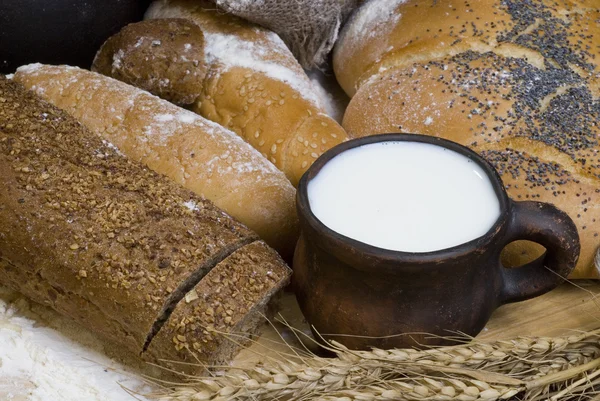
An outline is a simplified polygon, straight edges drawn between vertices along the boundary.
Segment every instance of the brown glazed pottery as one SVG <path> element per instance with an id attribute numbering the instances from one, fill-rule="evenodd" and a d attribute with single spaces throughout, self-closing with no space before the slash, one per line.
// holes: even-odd
<path id="1" fill-rule="evenodd" d="M 335 340 L 352 349 L 407 347 L 422 345 L 447 345 L 450 341 L 447 337 L 462 333 L 473 336 L 480 332 L 495 309 L 501 305 L 536 297 L 553 289 L 567 277 L 576 264 L 579 253 L 579 239 L 576 227 L 568 215 L 550 204 L 535 202 L 517 202 L 508 198 L 498 173 L 476 153 L 456 143 L 435 137 L 407 134 L 383 134 L 351 140 L 334 147 L 319 158 L 301 179 L 297 194 L 297 207 L 302 231 L 294 257 L 294 288 L 301 310 L 317 334 L 327 340 Z M 331 158 L 351 148 L 382 141 L 415 141 L 442 146 L 464 155 L 480 165 L 490 178 L 500 203 L 501 213 L 496 223 L 484 236 L 451 248 L 425 253 L 411 253 L 386 250 L 351 239 L 333 231 L 320 222 L 311 211 L 307 193 L 307 184 Z M 518 268 L 507 269 L 500 263 L 500 253 L 507 244 L 516 240 L 530 240 L 546 246 L 546 253 L 538 259 Z"/>

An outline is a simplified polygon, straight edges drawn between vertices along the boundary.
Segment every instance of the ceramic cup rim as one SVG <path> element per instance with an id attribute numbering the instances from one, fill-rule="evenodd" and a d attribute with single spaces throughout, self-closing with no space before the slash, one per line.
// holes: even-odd
<path id="1" fill-rule="evenodd" d="M 494 240 L 506 223 L 510 205 L 509 199 L 498 172 L 484 159 L 480 155 L 468 148 L 455 142 L 441 138 L 427 135 L 403 133 L 386 133 L 352 139 L 337 145 L 324 153 L 312 164 L 299 181 L 296 198 L 297 210 L 303 232 L 306 226 L 310 228 L 313 234 L 320 234 L 325 238 L 329 237 L 353 253 L 359 253 L 369 259 L 377 259 L 395 261 L 404 261 L 419 264 L 425 264 L 468 254 L 479 248 L 483 248 Z M 476 238 L 449 248 L 426 252 L 410 252 L 385 249 L 356 240 L 339 233 L 328 227 L 315 216 L 310 207 L 308 196 L 308 184 L 330 160 L 345 151 L 365 145 L 389 141 L 394 142 L 413 142 L 424 143 L 439 146 L 456 152 L 468 158 L 479 165 L 488 176 L 499 202 L 500 210 L 499 217 L 486 233 Z M 327 245 L 322 241 L 318 241 L 317 245 Z"/>

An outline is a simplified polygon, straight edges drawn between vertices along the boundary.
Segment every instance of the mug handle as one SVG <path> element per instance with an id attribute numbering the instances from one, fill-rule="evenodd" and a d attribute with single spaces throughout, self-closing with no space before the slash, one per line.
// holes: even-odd
<path id="1" fill-rule="evenodd" d="M 503 276 L 503 284 L 500 300 L 502 304 L 521 301 L 541 295 L 553 289 L 563 282 L 575 267 L 579 256 L 580 248 L 579 237 L 576 225 L 566 213 L 551 204 L 547 203 L 529 201 L 517 202 L 510 200 L 510 212 L 508 229 L 504 241 L 504 246 L 516 240 L 529 240 L 543 245 L 547 250 L 541 257 L 522 266 L 513 268 L 506 268 L 501 264 Z"/>

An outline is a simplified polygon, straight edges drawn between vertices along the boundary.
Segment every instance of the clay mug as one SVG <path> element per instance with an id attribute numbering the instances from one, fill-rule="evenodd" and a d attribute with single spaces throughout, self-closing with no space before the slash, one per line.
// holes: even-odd
<path id="1" fill-rule="evenodd" d="M 448 337 L 461 333 L 474 336 L 482 330 L 494 310 L 503 304 L 525 300 L 546 293 L 560 284 L 575 267 L 579 253 L 579 239 L 576 227 L 568 215 L 550 204 L 530 201 L 519 202 L 509 199 L 499 176 L 492 166 L 470 149 L 450 141 L 435 137 L 407 134 L 383 134 L 351 140 L 334 147 L 316 160 L 300 181 L 297 194 L 297 207 L 301 231 L 293 262 L 294 288 L 300 307 L 308 322 L 322 339 L 337 341 L 352 349 L 406 347 L 450 344 Z M 308 184 L 328 161 L 348 149 L 383 141 L 413 141 L 441 146 L 459 153 L 477 163 L 489 177 L 500 204 L 500 217 L 485 235 L 451 248 L 423 253 L 402 252 L 383 249 L 351 239 L 328 228 L 311 211 L 307 191 Z M 543 245 L 547 251 L 539 258 L 521 267 L 505 268 L 500 261 L 500 253 L 507 244 L 517 240 L 529 240 Z"/>

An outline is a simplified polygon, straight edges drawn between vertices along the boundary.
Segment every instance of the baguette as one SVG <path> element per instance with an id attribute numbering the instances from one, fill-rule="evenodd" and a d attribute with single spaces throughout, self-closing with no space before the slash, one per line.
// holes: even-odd
<path id="1" fill-rule="evenodd" d="M 581 256 L 571 278 L 600 278 L 599 266 L 593 261 L 600 244 L 600 129 L 599 75 L 600 71 L 600 6 L 592 1 L 472 1 L 467 3 L 448 0 L 429 2 L 414 0 L 386 2 L 373 0 L 360 8 L 345 28 L 335 49 L 334 66 L 336 76 L 346 91 L 353 96 L 344 117 L 343 125 L 352 136 L 402 131 L 444 137 L 470 147 L 481 154 L 499 171 L 511 197 L 518 200 L 530 199 L 552 203 L 569 214 L 578 227 L 581 244 Z M 505 254 L 508 265 L 518 265 L 540 254 L 542 248 L 521 242 L 510 246 Z"/>
<path id="2" fill-rule="evenodd" d="M 309 79 L 286 46 L 276 34 L 235 17 L 218 11 L 212 3 L 194 0 L 183 1 L 158 1 L 152 4 L 146 15 L 146 19 L 169 18 L 185 18 L 197 24 L 203 32 L 206 67 L 206 77 L 191 110 L 237 133 L 285 173 L 294 186 L 308 168 L 320 154 L 348 138 L 338 123 L 326 114 L 322 99 L 318 96 Z M 120 33 L 121 46 L 105 46 L 99 52 L 93 67 L 98 72 L 121 79 L 124 75 L 118 69 L 136 69 L 142 73 L 153 60 L 140 62 L 131 50 L 136 39 L 132 38 L 126 39 Z M 184 55 L 179 47 L 172 46 L 156 26 L 167 23 L 165 19 L 134 24 L 139 34 L 161 43 L 162 51 L 176 59 Z M 163 68 L 162 79 L 173 83 L 177 78 Z M 126 61 L 118 64 L 116 70 L 111 62 L 116 57 Z M 160 70 L 160 60 L 155 60 L 159 67 L 149 69 Z M 109 40 L 116 42 L 117 38 Z"/>
<path id="3" fill-rule="evenodd" d="M 190 319 L 206 326 L 216 321 L 228 322 L 231 309 L 236 319 L 255 322 L 265 304 L 272 295 L 286 284 L 291 272 L 274 250 L 268 247 L 252 232 L 207 201 L 122 155 L 111 145 L 86 129 L 67 113 L 45 102 L 23 87 L 0 76 L 0 183 L 3 189 L 0 193 L 0 282 L 70 317 L 122 349 L 156 362 L 162 357 L 176 361 L 183 357 L 174 330 L 161 333 L 161 327 L 181 323 L 181 317 L 171 313 L 185 307 Z M 199 361 L 206 363 L 231 358 L 235 350 L 216 336 L 208 337 L 198 330 L 187 333 L 188 341 L 202 345 L 191 350 Z M 202 301 L 190 298 L 189 290 L 202 287 L 201 299 L 219 299 L 221 293 L 237 292 L 238 296 L 227 300 L 228 310 L 217 309 L 210 317 L 191 307 Z M 219 325 L 221 332 L 241 329 L 239 325 Z M 240 283 L 253 279 L 260 287 L 239 287 Z M 247 335 L 256 329 L 256 324 L 242 327 Z M 209 277 L 219 276 L 220 286 L 215 286 Z"/>
<path id="4" fill-rule="evenodd" d="M 283 174 L 235 134 L 195 114 L 119 81 L 88 71 L 73 67 L 40 65 L 20 67 L 14 76 L 15 80 L 34 90 L 45 99 L 70 113 L 93 132 L 98 134 L 113 144 L 128 157 L 145 164 L 156 172 L 166 175 L 178 183 L 206 198 L 256 232 L 285 258 L 290 260 L 298 234 L 297 217 L 295 211 L 295 190 Z"/>

